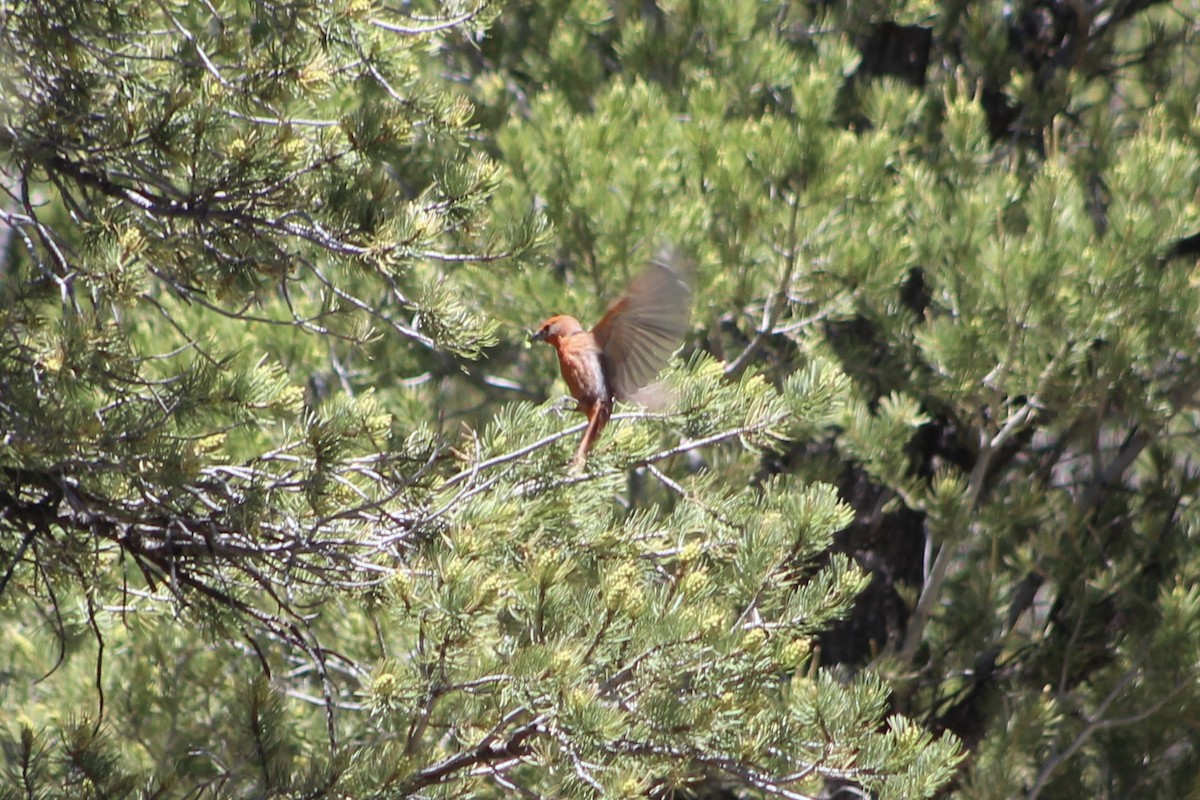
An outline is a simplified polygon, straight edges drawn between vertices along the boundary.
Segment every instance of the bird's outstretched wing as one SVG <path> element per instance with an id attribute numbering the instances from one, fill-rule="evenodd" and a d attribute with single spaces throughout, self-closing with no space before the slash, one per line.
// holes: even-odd
<path id="1" fill-rule="evenodd" d="M 653 380 L 676 348 L 689 327 L 692 295 L 691 266 L 679 256 L 672 254 L 652 262 L 628 284 L 622 296 L 612 304 L 592 332 L 605 357 L 610 388 L 618 399 L 627 400 Z"/>

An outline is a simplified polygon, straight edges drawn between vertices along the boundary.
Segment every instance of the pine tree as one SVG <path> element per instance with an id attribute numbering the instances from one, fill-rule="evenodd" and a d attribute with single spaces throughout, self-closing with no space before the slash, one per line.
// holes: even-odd
<path id="1" fill-rule="evenodd" d="M 970 753 L 952 788 L 958 797 L 1191 797 L 1200 791 L 1196 720 L 1200 717 L 1200 601 L 1194 520 L 1197 296 L 1192 271 L 1197 251 L 1197 8 L 1194 3 L 1102 2 L 777 4 L 662 0 L 656 3 L 525 2 L 511 6 L 482 48 L 458 53 L 484 119 L 497 126 L 500 157 L 513 174 L 511 210 L 543 203 L 580 303 L 593 296 L 612 265 L 663 234 L 689 243 L 700 263 L 699 343 L 732 379 L 748 370 L 780 388 L 816 363 L 850 378 L 852 394 L 820 424 L 801 424 L 782 451 L 767 448 L 749 479 L 831 483 L 856 514 L 833 545 L 871 575 L 849 616 L 815 639 L 813 662 L 837 675 L 885 679 L 892 705 L 929 730 L 958 733 Z M 736 481 L 737 466 L 709 461 L 707 466 Z"/>
<path id="2" fill-rule="evenodd" d="M 598 105 L 600 121 L 554 117 L 556 94 L 537 97 L 503 70 L 479 70 L 498 9 L 486 4 L 404 5 L 402 12 L 366 3 L 60 3 L 4 5 L 0 326 L 0 633 L 3 664 L 0 797 L 137 797 L 666 796 L 705 786 L 743 795 L 814 796 L 839 781 L 891 798 L 929 796 L 948 781 L 960 757 L 958 741 L 897 714 L 885 672 L 828 669 L 819 637 L 850 612 L 868 573 L 830 545 L 855 516 L 829 480 L 772 466 L 800 443 L 827 442 L 848 418 L 877 427 L 872 464 L 902 464 L 897 447 L 925 417 L 900 391 L 869 411 L 832 349 L 777 330 L 805 298 L 809 265 L 849 220 L 811 202 L 813 181 L 837 179 L 821 151 L 858 145 L 829 125 L 838 97 L 826 75 L 852 59 L 845 39 L 797 56 L 763 9 L 706 7 L 729 79 L 678 74 L 610 82 L 579 26 L 639 26 L 596 5 L 516 11 L 510 22 L 578 65 L 561 112 Z M 549 355 L 522 348 L 523 330 L 551 311 L 595 312 L 663 242 L 694 254 L 703 296 L 685 352 L 663 376 L 673 398 L 664 410 L 622 409 L 582 473 L 565 470 L 582 425 L 560 413 Z M 764 79 L 794 81 L 818 103 L 794 114 L 763 113 L 764 92 L 733 93 Z M 630 65 L 656 69 L 656 39 L 627 41 Z M 681 124 L 674 97 L 655 82 L 686 88 L 695 124 Z M 742 63 L 743 36 L 751 36 L 757 59 Z M 513 118 L 487 95 L 515 98 Z M 691 46 L 672 22 L 673 49 Z M 543 37 L 559 13 L 572 24 Z M 740 337 L 747 312 L 762 320 Z M 461 94 L 467 77 L 479 112 Z M 726 127 L 731 102 L 744 118 Z"/>

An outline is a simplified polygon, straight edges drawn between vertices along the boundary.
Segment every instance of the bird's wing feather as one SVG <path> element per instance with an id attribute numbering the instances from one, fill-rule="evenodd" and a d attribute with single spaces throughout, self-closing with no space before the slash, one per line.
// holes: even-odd
<path id="1" fill-rule="evenodd" d="M 622 297 L 613 303 L 592 332 L 604 354 L 612 392 L 618 399 L 628 400 L 653 379 L 679 344 L 689 325 L 692 290 L 690 272 L 685 263 L 674 257 L 654 262 L 630 281 Z"/>

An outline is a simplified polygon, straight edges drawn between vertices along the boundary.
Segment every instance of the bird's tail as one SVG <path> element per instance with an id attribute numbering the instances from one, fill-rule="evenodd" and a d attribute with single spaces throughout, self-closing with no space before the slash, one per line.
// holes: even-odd
<path id="1" fill-rule="evenodd" d="M 588 424 L 572 462 L 572 467 L 581 468 L 584 464 L 588 454 L 611 417 L 612 410 L 609 404 L 602 402 L 597 402 L 587 411 L 588 417 Z"/>

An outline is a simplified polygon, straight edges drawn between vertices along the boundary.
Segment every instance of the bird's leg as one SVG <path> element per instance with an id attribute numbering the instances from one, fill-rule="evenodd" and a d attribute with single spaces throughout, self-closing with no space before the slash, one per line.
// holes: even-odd
<path id="1" fill-rule="evenodd" d="M 597 402 L 584 409 L 588 417 L 588 424 L 572 462 L 572 467 L 576 469 L 582 468 L 591 449 L 602 430 L 608 422 L 612 412 L 611 403 Z"/>

